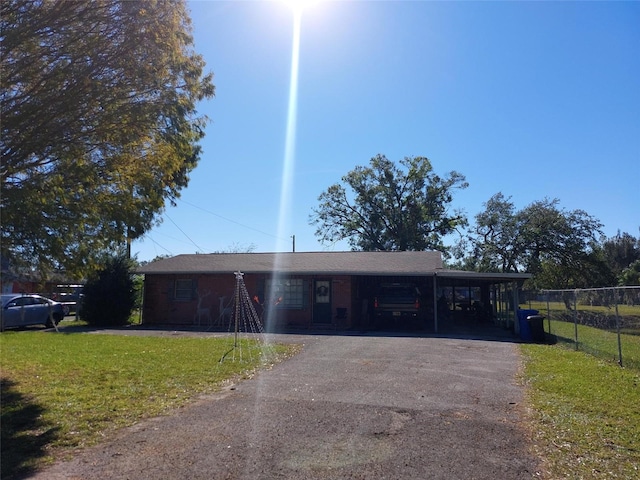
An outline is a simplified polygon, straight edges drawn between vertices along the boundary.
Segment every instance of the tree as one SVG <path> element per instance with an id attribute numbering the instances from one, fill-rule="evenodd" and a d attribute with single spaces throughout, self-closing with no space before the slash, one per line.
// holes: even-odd
<path id="1" fill-rule="evenodd" d="M 463 256 L 466 252 L 466 246 L 470 243 L 473 253 L 467 256 L 467 264 L 475 270 L 482 272 L 517 272 L 522 251 L 522 246 L 518 235 L 520 228 L 514 205 L 509 198 L 505 198 L 501 192 L 490 198 L 484 205 L 486 209 L 475 216 L 475 230 L 470 231 L 468 236 L 463 243 L 463 248 L 458 247 L 456 256 Z"/>
<path id="2" fill-rule="evenodd" d="M 256 247 L 254 243 L 245 244 L 237 242 L 234 242 L 226 249 L 213 252 L 211 253 L 251 253 L 255 251 Z"/>
<path id="3" fill-rule="evenodd" d="M 619 285 L 624 286 L 631 286 L 640 285 L 640 260 L 636 260 L 623 270 L 619 276 Z"/>
<path id="4" fill-rule="evenodd" d="M 565 265 L 569 268 L 586 254 L 593 252 L 597 244 L 597 239 L 601 234 L 602 223 L 582 210 L 567 211 L 558 207 L 559 199 L 546 199 L 534 202 L 518 213 L 518 223 L 520 227 L 520 247 L 524 253 L 523 258 L 526 263 L 527 271 L 534 274 L 540 270 L 540 265 L 543 260 L 549 260 L 561 265 Z M 572 266 L 578 268 L 579 262 Z"/>
<path id="5" fill-rule="evenodd" d="M 444 179 L 434 173 L 430 161 L 424 157 L 406 157 L 400 161 L 401 168 L 382 155 L 372 158 L 368 167 L 359 166 L 342 177 L 342 183 L 332 185 L 318 197 L 320 203 L 310 217 L 310 224 L 318 226 L 315 233 L 322 243 L 334 243 L 347 238 L 353 250 L 375 251 L 408 250 L 436 250 L 447 252 L 441 238 L 465 225 L 467 220 L 460 211 L 449 212 L 454 189 L 462 189 L 468 186 L 463 175 L 452 170 Z"/>
<path id="6" fill-rule="evenodd" d="M 136 305 L 138 296 L 136 291 L 135 262 L 127 257 L 124 252 L 103 258 L 103 267 L 90 275 L 84 287 L 81 308 L 81 318 L 94 326 L 114 326 L 128 324 L 133 309 Z"/>
<path id="7" fill-rule="evenodd" d="M 539 269 L 529 286 L 533 288 L 559 289 L 605 287 L 615 284 L 615 277 L 607 262 L 599 245 L 593 244 L 586 252 L 577 252 L 569 259 L 559 262 L 552 259 L 545 259 L 541 261 Z"/>
<path id="8" fill-rule="evenodd" d="M 69 276 L 81 276 L 94 264 L 98 254 L 140 236 L 153 226 L 167 199 L 173 203 L 188 182 L 190 171 L 195 167 L 201 154 L 199 144 L 207 118 L 197 116 L 196 103 L 215 94 L 211 74 L 203 75 L 204 61 L 193 50 L 190 20 L 183 0 L 138 2 L 119 0 L 97 0 L 89 2 L 30 0 L 5 0 L 0 7 L 1 105 L 2 199 L 2 255 L 16 265 L 23 263 L 40 270 L 64 269 Z"/>
<path id="9" fill-rule="evenodd" d="M 603 247 L 606 258 L 616 276 L 621 279 L 622 273 L 634 263 L 640 260 L 640 238 L 637 239 L 628 233 L 622 233 L 618 232 L 617 235 L 603 242 Z"/>
<path id="10" fill-rule="evenodd" d="M 567 211 L 558 207 L 559 199 L 546 199 L 535 202 L 517 212 L 511 200 L 499 192 L 485 203 L 485 210 L 476 215 L 476 224 L 466 237 L 467 253 L 476 260 L 471 264 L 479 271 L 514 272 L 524 271 L 535 274 L 542 288 L 569 288 L 585 286 L 592 282 L 600 283 L 609 281 L 606 263 L 596 240 L 602 226 L 599 221 L 581 210 Z"/>

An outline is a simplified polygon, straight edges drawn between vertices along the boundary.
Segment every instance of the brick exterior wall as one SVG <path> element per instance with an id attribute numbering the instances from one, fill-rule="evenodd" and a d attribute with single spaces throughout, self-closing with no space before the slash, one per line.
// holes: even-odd
<path id="1" fill-rule="evenodd" d="M 143 323 L 150 325 L 201 326 L 211 325 L 221 328 L 228 324 L 235 294 L 236 280 L 233 274 L 220 275 L 160 274 L 146 274 L 145 279 L 143 317 Z M 252 303 L 259 317 L 265 314 L 264 320 L 269 331 L 275 331 L 287 328 L 300 329 L 319 328 L 313 317 L 314 285 L 315 280 L 331 281 L 331 323 L 323 323 L 322 327 L 344 330 L 352 327 L 353 312 L 358 310 L 358 301 L 354 300 L 353 280 L 351 276 L 292 276 L 287 278 L 303 279 L 304 296 L 305 300 L 303 307 L 298 309 L 287 309 L 277 305 L 271 318 L 265 318 L 269 302 L 265 298 L 268 294 L 265 290 L 265 283 L 269 277 L 263 274 L 245 274 L 243 279 L 250 298 L 258 297 L 260 303 Z M 185 291 L 176 292 L 176 284 L 184 280 L 192 282 L 192 292 L 184 299 Z M 343 309 L 338 319 L 338 308 Z"/>

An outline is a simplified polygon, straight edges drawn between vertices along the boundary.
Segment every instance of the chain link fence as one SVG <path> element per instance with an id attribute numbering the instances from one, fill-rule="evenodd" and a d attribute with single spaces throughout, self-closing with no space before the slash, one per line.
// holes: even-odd
<path id="1" fill-rule="evenodd" d="M 545 316 L 544 324 L 546 332 L 557 341 L 570 344 L 577 349 L 607 360 L 612 360 L 625 367 L 640 370 L 640 286 L 567 290 L 546 290 L 538 292 L 526 292 L 525 299 L 528 308 L 538 310 L 540 314 Z"/>

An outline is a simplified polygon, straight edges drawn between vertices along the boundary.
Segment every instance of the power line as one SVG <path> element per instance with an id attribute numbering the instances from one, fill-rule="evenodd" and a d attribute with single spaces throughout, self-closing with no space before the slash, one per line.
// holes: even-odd
<path id="1" fill-rule="evenodd" d="M 249 226 L 215 213 L 199 206 L 181 199 L 177 199 L 181 202 L 191 206 L 216 217 L 235 224 L 247 229 L 252 230 L 259 233 L 279 240 L 287 240 L 289 239 L 284 239 L 276 235 L 262 231 L 253 227 Z"/>
<path id="2" fill-rule="evenodd" d="M 199 251 L 204 253 L 204 250 L 197 245 L 169 216 L 166 212 L 164 214 L 174 225 Z"/>
<path id="3" fill-rule="evenodd" d="M 160 244 L 151 237 L 150 236 L 146 236 L 154 245 L 154 249 L 156 245 L 157 246 L 161 248 L 167 252 L 171 255 L 175 255 L 170 250 Z M 156 256 L 158 256 L 158 253 L 156 249 Z"/>

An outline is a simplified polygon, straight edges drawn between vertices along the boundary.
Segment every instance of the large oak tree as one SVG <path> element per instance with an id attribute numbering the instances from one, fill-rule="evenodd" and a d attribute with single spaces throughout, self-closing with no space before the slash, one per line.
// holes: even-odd
<path id="1" fill-rule="evenodd" d="M 317 226 L 316 235 L 322 243 L 330 244 L 347 239 L 353 250 L 375 251 L 412 250 L 417 251 L 430 250 L 447 251 L 442 238 L 467 223 L 463 213 L 451 209 L 454 190 L 466 188 L 467 184 L 463 175 L 453 171 L 442 177 L 434 173 L 430 161 L 424 157 L 406 157 L 399 162 L 400 167 L 381 154 L 371 159 L 369 166 L 358 166 L 343 177 L 341 182 L 331 186 L 319 196 L 319 206 L 313 210 L 309 223 Z"/>
<path id="2" fill-rule="evenodd" d="M 534 274 L 533 285 L 540 288 L 573 288 L 593 286 L 610 283 L 612 279 L 597 239 L 601 234 L 602 223 L 582 210 L 567 210 L 560 208 L 558 199 L 545 199 L 534 202 L 520 210 L 516 210 L 512 200 L 497 192 L 484 205 L 486 209 L 475 216 L 475 223 L 459 253 L 466 254 L 465 267 L 482 272 L 528 272 Z"/>
<path id="3" fill-rule="evenodd" d="M 624 270 L 628 268 L 633 264 L 640 261 L 640 237 L 636 238 L 632 235 L 626 232 L 622 233 L 618 232 L 617 235 L 604 241 L 603 246 L 605 256 L 613 271 L 616 276 L 620 276 Z"/>
<path id="4" fill-rule="evenodd" d="M 196 166 L 201 152 L 197 142 L 203 137 L 206 118 L 197 115 L 196 103 L 215 94 L 211 74 L 205 74 L 203 58 L 194 52 L 190 20 L 183 0 L 157 1 L 92 0 L 85 1 L 4 0 L 1 5 L 1 83 L 0 102 L 2 113 L 0 149 L 2 156 L 1 176 L 2 256 L 16 265 L 23 264 L 41 270 L 61 268 L 78 275 L 87 271 L 98 254 L 121 244 L 127 238 L 138 238 L 155 223 L 167 200 L 173 201 L 188 182 L 189 172 Z"/>

